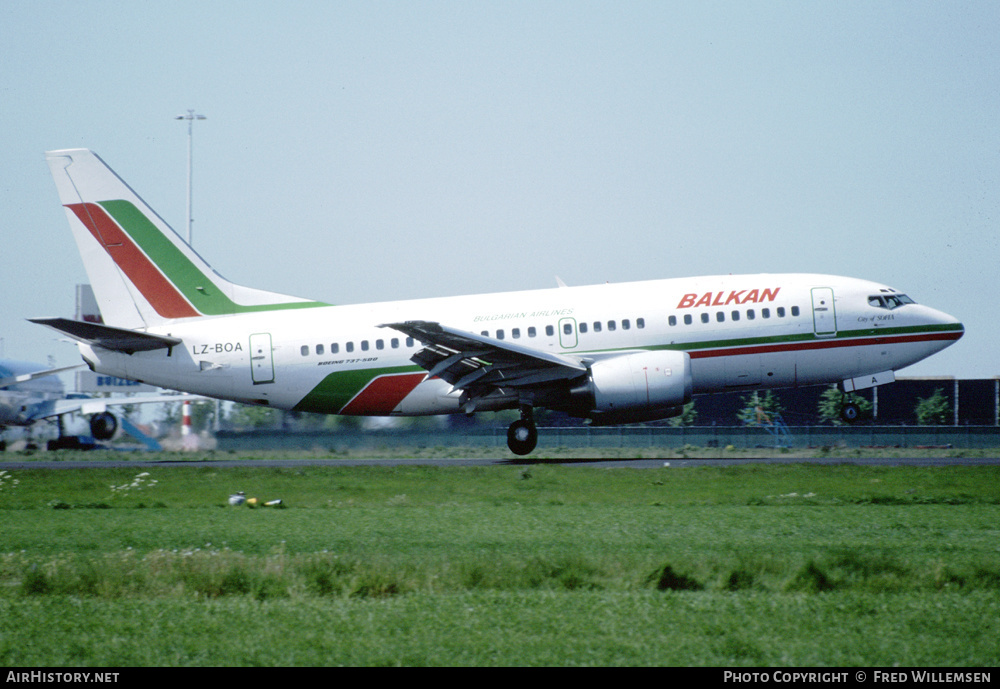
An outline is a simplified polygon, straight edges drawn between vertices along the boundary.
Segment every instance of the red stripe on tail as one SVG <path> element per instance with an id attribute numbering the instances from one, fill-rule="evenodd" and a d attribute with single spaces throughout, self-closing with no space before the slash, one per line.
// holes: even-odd
<path id="1" fill-rule="evenodd" d="M 119 226 L 107 214 L 99 205 L 93 203 L 67 204 L 76 215 L 160 316 L 167 318 L 195 317 L 200 315 Z"/>

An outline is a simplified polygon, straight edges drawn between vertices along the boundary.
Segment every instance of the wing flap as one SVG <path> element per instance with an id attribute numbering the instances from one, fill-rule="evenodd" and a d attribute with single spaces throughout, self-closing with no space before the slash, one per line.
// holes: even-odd
<path id="1" fill-rule="evenodd" d="M 424 346 L 410 360 L 428 371 L 429 377 L 438 377 L 452 385 L 454 389 L 463 391 L 469 400 L 484 397 L 495 392 L 506 393 L 514 389 L 522 389 L 575 379 L 586 373 L 587 367 L 578 359 L 526 346 L 506 340 L 500 340 L 449 327 L 433 321 L 408 321 L 381 325 L 399 331 L 419 341 Z"/>

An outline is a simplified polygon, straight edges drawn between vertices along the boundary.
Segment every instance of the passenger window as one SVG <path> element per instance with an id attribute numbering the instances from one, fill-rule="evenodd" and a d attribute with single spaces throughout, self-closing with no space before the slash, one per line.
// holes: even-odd
<path id="1" fill-rule="evenodd" d="M 521 334 L 521 332 L 519 328 L 512 328 L 512 337 L 515 339 L 519 339 Z"/>
<path id="2" fill-rule="evenodd" d="M 536 337 L 537 332 L 535 327 L 531 325 L 528 329 L 528 335 L 531 339 L 532 338 Z"/>
<path id="3" fill-rule="evenodd" d="M 501 340 L 505 339 L 505 334 L 503 329 L 500 329 L 496 331 L 496 339 Z"/>
<path id="4" fill-rule="evenodd" d="M 321 355 L 324 354 L 324 345 L 322 344 L 318 344 L 315 349 L 317 355 Z"/>
<path id="5" fill-rule="evenodd" d="M 794 316 L 798 316 L 800 312 L 798 306 L 794 306 L 792 307 L 791 308 L 791 315 Z"/>
<path id="6" fill-rule="evenodd" d="M 612 320 L 608 322 L 607 326 L 609 332 L 615 331 L 617 328 L 616 321 Z"/>
<path id="7" fill-rule="evenodd" d="M 563 332 L 567 335 L 571 335 L 573 331 L 572 324 L 568 322 L 563 324 Z"/>
<path id="8" fill-rule="evenodd" d="M 369 343 L 366 339 L 361 342 L 361 347 L 362 351 L 368 351 L 369 347 Z"/>
<path id="9" fill-rule="evenodd" d="M 391 348 L 395 349 L 399 348 L 399 339 L 397 338 L 392 338 L 390 341 Z"/>
<path id="10" fill-rule="evenodd" d="M 731 312 L 731 316 L 733 321 L 739 321 L 740 319 L 740 312 L 736 310 L 735 310 Z"/>
<path id="11" fill-rule="evenodd" d="M 579 332 L 582 333 L 587 333 L 588 331 L 588 326 L 586 322 L 581 322 L 579 325 Z"/>
<path id="12" fill-rule="evenodd" d="M 691 314 L 685 314 L 684 319 L 684 323 L 687 325 L 691 325 L 693 320 Z"/>
<path id="13" fill-rule="evenodd" d="M 629 330 L 631 326 L 630 320 L 628 319 L 623 319 L 622 324 L 622 329 L 625 330 Z"/>
<path id="14" fill-rule="evenodd" d="M 407 337 L 405 341 L 406 345 L 406 347 L 411 348 L 415 346 L 415 342 L 414 338 L 410 337 Z"/>
<path id="15" fill-rule="evenodd" d="M 354 351 L 354 343 L 352 342 L 347 342 L 345 348 L 347 353 L 348 352 L 349 353 Z"/>
<path id="16" fill-rule="evenodd" d="M 668 325 L 672 326 L 676 326 L 677 325 L 677 321 L 676 316 L 672 315 L 668 317 Z"/>
<path id="17" fill-rule="evenodd" d="M 777 307 L 776 309 L 776 313 L 777 317 L 781 318 L 785 317 L 785 311 L 784 307 Z"/>
<path id="18" fill-rule="evenodd" d="M 755 318 L 755 312 L 752 308 L 747 311 L 747 319 L 750 320 L 754 320 Z"/>
<path id="19" fill-rule="evenodd" d="M 710 318 L 709 314 L 706 312 L 701 314 L 701 319 L 702 323 L 706 324 L 709 323 Z"/>
<path id="20" fill-rule="evenodd" d="M 384 341 L 381 339 L 377 339 L 375 345 L 376 343 L 376 350 L 380 350 L 384 349 Z"/>
<path id="21" fill-rule="evenodd" d="M 554 326 L 550 325 L 547 325 L 545 329 L 546 335 L 548 336 L 552 336 L 556 333 L 555 332 Z"/>
<path id="22" fill-rule="evenodd" d="M 593 322 L 594 332 L 602 332 L 602 326 L 601 322 Z"/>
<path id="23" fill-rule="evenodd" d="M 716 316 L 716 320 L 721 323 L 725 321 L 725 316 L 724 312 L 719 311 L 721 312 L 717 312 Z"/>
<path id="24" fill-rule="evenodd" d="M 300 350 L 302 356 L 308 356 L 309 352 L 309 348 L 307 345 L 303 345 Z"/>
<path id="25" fill-rule="evenodd" d="M 645 323 L 644 318 L 638 318 L 636 322 L 637 328 L 640 329 L 644 329 L 645 325 Z"/>
<path id="26" fill-rule="evenodd" d="M 339 345 L 338 343 L 334 343 L 330 345 L 330 350 L 332 354 L 335 354 L 339 352 Z"/>
<path id="27" fill-rule="evenodd" d="M 489 335 L 488 331 L 484 330 L 485 331 L 481 331 L 481 335 L 485 337 L 488 337 Z"/>
<path id="28" fill-rule="evenodd" d="M 770 318 L 770 312 L 769 308 L 762 308 L 762 314 L 761 314 L 764 319 L 766 319 Z"/>

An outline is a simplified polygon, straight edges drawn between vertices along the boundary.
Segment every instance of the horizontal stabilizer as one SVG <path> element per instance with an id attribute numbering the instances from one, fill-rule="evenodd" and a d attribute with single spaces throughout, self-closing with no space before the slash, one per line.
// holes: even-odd
<path id="1" fill-rule="evenodd" d="M 148 351 L 173 347 L 182 343 L 181 339 L 93 323 L 62 318 L 35 318 L 28 321 L 50 327 L 79 341 L 109 350 L 123 352 L 130 355 L 138 351 Z"/>

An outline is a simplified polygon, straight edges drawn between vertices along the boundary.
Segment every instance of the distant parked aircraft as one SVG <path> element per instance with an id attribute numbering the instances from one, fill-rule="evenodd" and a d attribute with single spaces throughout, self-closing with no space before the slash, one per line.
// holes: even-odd
<path id="1" fill-rule="evenodd" d="M 125 405 L 177 401 L 181 398 L 175 394 L 166 395 L 162 394 L 122 397 L 92 398 L 86 395 L 65 392 L 63 385 L 56 374 L 80 368 L 83 364 L 59 368 L 49 368 L 39 364 L 18 360 L 0 359 L 0 434 L 9 427 L 29 428 L 46 420 L 56 420 L 60 428 L 59 438 L 49 443 L 52 448 L 77 446 L 79 442 L 77 438 L 63 436 L 62 417 L 68 414 L 79 413 L 90 416 L 90 432 L 96 440 L 107 440 L 113 437 L 119 426 L 119 422 L 115 415 L 108 411 L 109 407 Z M 0 435 L 0 449 L 4 448 L 5 442 Z"/>

